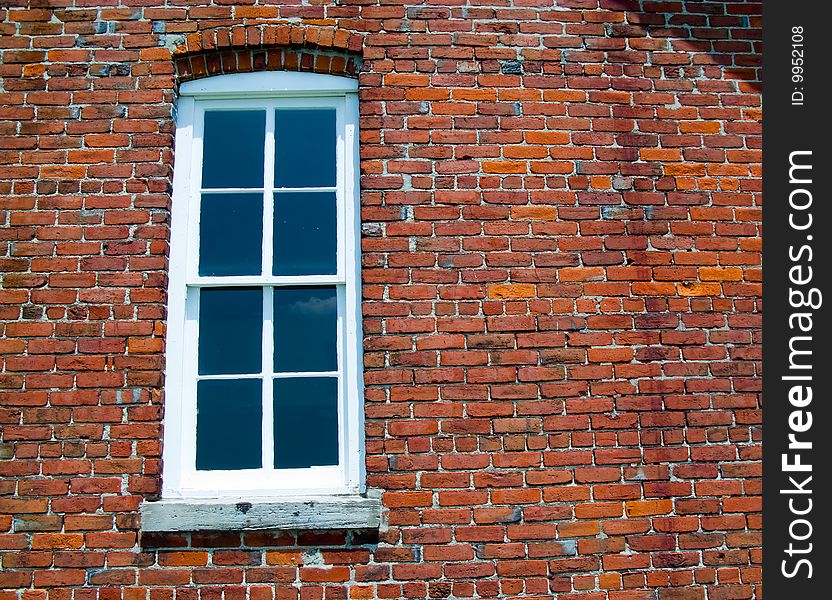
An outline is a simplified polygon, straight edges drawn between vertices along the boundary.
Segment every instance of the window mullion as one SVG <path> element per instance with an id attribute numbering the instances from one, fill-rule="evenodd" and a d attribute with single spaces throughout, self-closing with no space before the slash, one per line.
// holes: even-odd
<path id="1" fill-rule="evenodd" d="M 274 332 L 273 315 L 274 311 L 273 294 L 274 287 L 268 286 L 263 289 L 263 315 L 264 313 L 262 348 L 262 371 L 263 375 L 262 388 L 263 408 L 262 412 L 263 416 L 262 430 L 263 436 L 263 468 L 271 470 L 274 464 L 274 418 L 273 393 L 274 389 L 273 380 Z"/>
<path id="2" fill-rule="evenodd" d="M 274 444 L 273 393 L 274 389 L 272 377 L 274 366 L 274 329 L 273 318 L 274 310 L 273 295 L 274 287 L 264 286 L 263 359 L 262 367 L 263 377 L 263 411 L 263 468 L 272 469 L 274 465 Z M 264 180 L 263 261 L 262 259 L 263 274 L 268 277 L 273 273 L 274 189 L 275 148 L 275 107 L 267 104 L 266 113 L 266 123 Z"/>
<path id="3" fill-rule="evenodd" d="M 264 172 L 264 212 L 263 235 L 263 255 L 262 266 L 264 275 L 269 276 L 273 273 L 273 254 L 274 206 L 274 182 L 275 160 L 275 113 L 274 106 L 267 106 L 266 115 L 265 157 Z"/>

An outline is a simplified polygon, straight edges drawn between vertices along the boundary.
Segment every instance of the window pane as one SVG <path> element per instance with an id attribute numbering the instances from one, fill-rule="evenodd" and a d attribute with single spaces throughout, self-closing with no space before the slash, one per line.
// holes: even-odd
<path id="1" fill-rule="evenodd" d="M 197 385 L 196 470 L 232 470 L 258 468 L 262 467 L 262 383 L 260 379 L 239 380 L 201 380 Z"/>
<path id="2" fill-rule="evenodd" d="M 203 288 L 200 292 L 199 309 L 198 370 L 200 375 L 225 374 L 260 373 L 262 366 L 262 348 L 263 292 L 261 288 Z"/>
<path id="3" fill-rule="evenodd" d="M 274 322 L 275 372 L 316 372 L 337 370 L 337 302 L 335 286 L 324 287 L 291 287 L 274 289 Z"/>
<path id="4" fill-rule="evenodd" d="M 274 421 L 275 443 L 275 468 L 304 468 L 312 466 L 338 465 L 338 412 L 337 408 L 338 380 L 332 376 L 319 378 L 290 378 L 274 380 Z"/>
<path id="5" fill-rule="evenodd" d="M 275 194 L 274 253 L 274 275 L 307 275 L 336 274 L 337 221 L 336 208 L 336 197 L 334 192 L 288 192 Z"/>
<path id="6" fill-rule="evenodd" d="M 315 187 L 336 186 L 336 110 L 307 110 L 276 110 L 275 131 L 276 155 L 275 166 L 275 187 Z"/>
<path id="7" fill-rule="evenodd" d="M 263 210 L 262 193 L 237 194 L 203 194 L 201 199 L 200 222 L 199 276 L 260 275 L 262 270 L 261 263 L 262 248 Z"/>
<path id="8" fill-rule="evenodd" d="M 265 110 L 254 110 L 252 111 L 209 111 L 205 113 L 204 127 L 202 188 L 245 187 L 261 188 L 264 184 L 264 164 Z"/>

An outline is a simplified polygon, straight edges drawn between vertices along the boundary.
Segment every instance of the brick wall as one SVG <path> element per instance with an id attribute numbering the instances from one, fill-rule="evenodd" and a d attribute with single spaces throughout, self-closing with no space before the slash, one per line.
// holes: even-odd
<path id="1" fill-rule="evenodd" d="M 556 598 L 566 600 L 738 600 L 760 597 L 760 3 L 754 2 L 611 0 L 465 0 L 420 4 L 387 0 L 125 2 L 6 0 L 0 9 L 0 265 L 0 406 L 0 600 L 462 598 Z M 243 532 L 227 534 L 141 535 L 137 507 L 160 490 L 163 358 L 173 110 L 177 80 L 264 67 L 358 74 L 361 89 L 364 322 L 368 486 L 383 491 L 384 525 L 378 532 Z"/>

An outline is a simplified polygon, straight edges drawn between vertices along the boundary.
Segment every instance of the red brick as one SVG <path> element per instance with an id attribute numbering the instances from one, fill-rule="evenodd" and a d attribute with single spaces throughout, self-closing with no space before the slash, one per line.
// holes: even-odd
<path id="1" fill-rule="evenodd" d="M 0 484 L 0 547 L 4 554 L 0 600 L 62 600 L 67 586 L 127 600 L 168 598 L 170 588 L 190 588 L 185 597 L 266 599 L 557 596 L 562 600 L 688 600 L 752 598 L 760 578 L 760 167 L 759 2 L 735 14 L 704 14 L 701 2 L 619 3 L 602 0 L 561 0 L 554 12 L 541 7 L 343 6 L 220 1 L 209 6 L 8 8 L 0 17 L 4 38 L 0 135 L 0 209 L 4 218 L 0 326 L 3 479 Z M 140 504 L 160 491 L 167 263 L 175 90 L 180 83 L 200 76 L 265 69 L 314 71 L 360 78 L 364 369 L 368 486 L 382 491 L 385 524 L 379 532 L 238 532 L 138 537 Z"/>

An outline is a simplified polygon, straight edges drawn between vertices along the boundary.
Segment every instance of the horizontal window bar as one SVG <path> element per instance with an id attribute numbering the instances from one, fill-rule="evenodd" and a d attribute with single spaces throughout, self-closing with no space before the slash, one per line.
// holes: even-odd
<path id="1" fill-rule="evenodd" d="M 340 375 L 338 371 L 327 371 L 325 372 L 288 372 L 274 373 L 272 377 L 277 378 L 314 377 L 337 377 Z"/>
<path id="2" fill-rule="evenodd" d="M 272 190 L 276 193 L 280 193 L 313 192 L 333 192 L 337 191 L 337 187 L 277 187 Z"/>
<path id="3" fill-rule="evenodd" d="M 197 380 L 225 380 L 248 379 L 255 379 L 262 378 L 262 373 L 257 373 L 253 374 L 221 374 L 201 375 L 197 375 Z"/>
<path id="4" fill-rule="evenodd" d="M 265 189 L 261 187 L 251 188 L 240 187 L 242 188 L 202 188 L 200 193 L 207 194 L 241 193 L 245 192 L 256 193 L 262 193 Z"/>
<path id="5" fill-rule="evenodd" d="M 306 276 L 238 276 L 216 277 L 196 277 L 186 283 L 186 287 L 196 287 L 249 286 L 268 287 L 319 285 L 345 285 L 346 281 L 344 277 L 337 275 L 310 275 Z"/>
<path id="6" fill-rule="evenodd" d="M 334 377 L 339 377 L 341 372 L 335 371 L 325 371 L 323 372 L 287 372 L 273 373 L 270 377 L 279 378 Z M 256 373 L 254 374 L 223 374 L 197 375 L 197 380 L 225 380 L 248 379 L 256 379 L 264 377 L 262 373 Z"/>
<path id="7" fill-rule="evenodd" d="M 200 193 L 205 194 L 249 193 L 261 193 L 267 188 L 259 187 L 233 187 L 229 188 L 201 188 Z M 280 187 L 270 188 L 272 192 L 281 193 L 326 192 L 333 192 L 337 191 L 337 187 L 333 186 L 327 186 L 323 187 Z"/>

